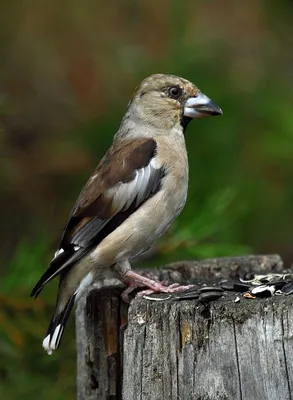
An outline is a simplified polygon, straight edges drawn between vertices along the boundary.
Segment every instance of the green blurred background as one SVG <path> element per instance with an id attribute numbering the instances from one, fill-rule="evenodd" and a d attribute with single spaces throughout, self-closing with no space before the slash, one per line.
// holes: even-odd
<path id="1" fill-rule="evenodd" d="M 224 117 L 197 120 L 188 127 L 187 136 L 190 166 L 190 186 L 188 202 L 184 212 L 157 246 L 147 264 L 161 264 L 169 261 L 251 253 L 280 253 L 289 266 L 292 258 L 293 150 L 293 5 L 292 1 L 174 0 L 66 1 L 62 2 L 37 0 L 28 2 L 2 2 L 0 9 L 0 139 L 1 145 L 0 194 L 1 224 L 0 313 L 0 400 L 30 399 L 35 395 L 41 400 L 73 399 L 75 395 L 75 356 L 73 318 L 71 320 L 60 350 L 50 358 L 42 351 L 41 342 L 53 309 L 56 284 L 52 283 L 36 302 L 29 298 L 30 290 L 48 264 L 74 201 L 83 184 L 110 143 L 136 85 L 149 74 L 160 72 L 177 74 L 194 82 L 224 110 Z"/>

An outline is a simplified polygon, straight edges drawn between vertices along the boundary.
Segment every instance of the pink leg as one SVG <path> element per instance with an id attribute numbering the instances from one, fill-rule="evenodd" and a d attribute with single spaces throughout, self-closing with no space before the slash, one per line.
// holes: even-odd
<path id="1" fill-rule="evenodd" d="M 134 290 L 139 287 L 147 287 L 150 289 L 139 292 L 138 296 L 148 295 L 154 293 L 172 293 L 183 292 L 187 290 L 195 287 L 195 285 L 182 285 L 175 283 L 169 286 L 166 286 L 159 282 L 152 280 L 133 271 L 129 270 L 124 274 L 123 279 L 129 286 L 124 290 L 121 296 L 124 301 L 129 302 L 129 294 Z"/>

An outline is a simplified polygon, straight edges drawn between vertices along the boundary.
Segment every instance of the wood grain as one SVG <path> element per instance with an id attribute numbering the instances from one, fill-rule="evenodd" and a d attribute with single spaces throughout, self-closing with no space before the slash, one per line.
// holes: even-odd
<path id="1" fill-rule="evenodd" d="M 123 399 L 132 400 L 182 399 L 187 400 L 218 400 L 223 399 L 240 400 L 245 399 L 266 400 L 288 400 L 292 398 L 292 366 L 293 330 L 292 323 L 293 313 L 292 309 L 293 297 L 288 296 L 283 298 L 250 300 L 243 299 L 240 303 L 235 303 L 233 299 L 217 301 L 207 306 L 196 306 L 195 301 L 167 302 L 150 303 L 142 299 L 136 299 L 132 302 L 129 312 L 129 321 L 124 340 L 124 362 Z"/>
<path id="2" fill-rule="evenodd" d="M 137 298 L 132 301 L 130 307 L 120 300 L 121 284 L 117 281 L 98 283 L 79 301 L 76 312 L 77 350 L 77 400 L 112 400 L 116 399 L 131 400 L 242 400 L 248 398 L 252 400 L 293 400 L 293 317 L 292 312 L 293 296 L 251 300 L 242 298 L 238 304 L 234 302 L 236 295 L 232 293 L 207 305 L 200 304 L 195 300 L 154 302 Z M 162 268 L 139 271 L 150 277 L 171 282 L 211 283 L 221 279 L 237 278 L 245 273 L 281 272 L 284 264 L 278 255 L 225 258 L 195 262 L 191 261 L 172 264 Z"/>

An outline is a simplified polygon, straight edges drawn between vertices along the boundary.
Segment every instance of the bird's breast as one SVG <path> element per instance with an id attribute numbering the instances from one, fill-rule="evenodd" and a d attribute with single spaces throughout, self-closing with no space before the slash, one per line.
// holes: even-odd
<path id="1" fill-rule="evenodd" d="M 158 144 L 158 151 L 157 156 L 164 167 L 165 173 L 161 183 L 161 188 L 158 194 L 158 203 L 157 205 L 161 210 L 163 224 L 157 229 L 161 229 L 163 233 L 180 213 L 183 209 L 186 202 L 188 187 L 188 162 L 184 139 L 182 141 L 174 140 L 161 140 Z"/>

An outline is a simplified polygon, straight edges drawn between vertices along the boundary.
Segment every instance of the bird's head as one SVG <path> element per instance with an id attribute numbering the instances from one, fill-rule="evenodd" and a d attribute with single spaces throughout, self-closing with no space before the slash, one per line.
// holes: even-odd
<path id="1" fill-rule="evenodd" d="M 172 75 L 156 74 L 150 76 L 144 80 L 136 90 L 130 103 L 130 107 L 138 114 L 139 118 L 150 124 L 154 125 L 158 128 L 170 128 L 179 123 L 185 128 L 188 122 L 193 119 L 211 116 L 222 115 L 222 110 L 204 94 L 192 83 L 182 78 Z"/>

